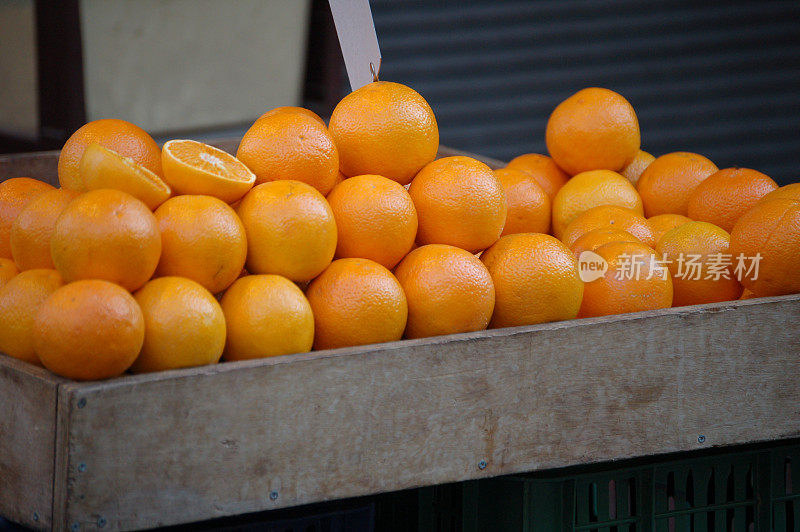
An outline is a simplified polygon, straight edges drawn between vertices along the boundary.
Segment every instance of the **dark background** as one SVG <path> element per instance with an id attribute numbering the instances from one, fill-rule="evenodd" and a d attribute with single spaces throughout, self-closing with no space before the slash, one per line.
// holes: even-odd
<path id="1" fill-rule="evenodd" d="M 370 0 L 382 55 L 381 79 L 402 82 L 416 89 L 428 100 L 437 116 L 442 144 L 506 160 L 525 152 L 547 153 L 543 136 L 548 115 L 559 102 L 586 86 L 602 86 L 619 92 L 631 102 L 639 116 L 643 149 L 657 155 L 675 151 L 695 151 L 708 157 L 720 167 L 741 166 L 759 169 L 783 184 L 800 181 L 800 1 L 762 1 L 696 2 L 681 0 L 618 0 L 605 2 L 580 0 L 508 1 L 487 0 L 449 1 Z M 320 0 L 315 7 L 323 12 L 328 2 Z"/>
<path id="2" fill-rule="evenodd" d="M 675 151 L 693 151 L 711 158 L 719 167 L 742 166 L 763 171 L 782 184 L 800 181 L 800 1 L 752 1 L 698 2 L 682 0 L 548 0 L 534 1 L 486 0 L 456 1 L 370 0 L 383 57 L 381 79 L 406 83 L 421 93 L 432 106 L 439 122 L 442 144 L 505 160 L 526 152 L 546 153 L 543 131 L 550 112 L 562 100 L 585 86 L 603 86 L 621 93 L 633 104 L 640 121 L 643 149 L 657 155 Z M 0 136 L 0 153 L 59 148 L 70 133 L 85 123 L 78 0 L 37 3 L 41 122 L 41 136 L 33 141 Z M 327 0 L 313 0 L 310 22 L 304 105 L 326 115 L 349 89 Z M 240 131 L 227 129 L 218 134 L 241 134 L 247 127 L 243 124 Z M 215 132 L 198 132 L 205 139 Z"/>

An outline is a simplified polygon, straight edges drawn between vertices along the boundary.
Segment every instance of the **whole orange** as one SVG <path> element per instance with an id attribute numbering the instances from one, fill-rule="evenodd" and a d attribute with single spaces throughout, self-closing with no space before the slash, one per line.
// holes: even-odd
<path id="1" fill-rule="evenodd" d="M 408 319 L 405 331 L 406 338 L 417 338 L 481 330 L 487 327 L 491 318 L 495 302 L 494 286 L 489 272 L 477 257 L 462 249 L 446 245 L 432 244 L 420 247 L 408 254 L 396 268 L 395 274 L 406 296 L 408 304 Z"/>
<path id="2" fill-rule="evenodd" d="M 355 257 L 371 259 L 387 268 L 392 269 L 410 250 L 415 241 L 418 225 L 418 216 L 411 197 L 404 187 L 396 182 L 380 176 L 372 175 L 353 176 L 331 190 L 327 198 L 334 216 L 338 233 L 335 258 Z"/>
<path id="3" fill-rule="evenodd" d="M 783 186 L 767 194 L 760 199 L 759 203 L 781 198 L 788 199 L 800 200 L 800 183 L 795 183 Z"/>
<path id="4" fill-rule="evenodd" d="M 17 266 L 12 259 L 0 258 L 0 289 L 9 281 L 14 277 L 19 274 L 19 270 Z"/>
<path id="5" fill-rule="evenodd" d="M 81 191 L 86 190 L 79 171 L 79 165 L 85 149 L 92 143 L 96 143 L 121 155 L 146 168 L 158 176 L 162 176 L 161 155 L 161 149 L 149 134 L 139 127 L 127 121 L 116 119 L 101 119 L 87 123 L 72 134 L 60 151 L 58 163 L 58 176 L 61 187 Z"/>
<path id="6" fill-rule="evenodd" d="M 314 317 L 310 304 L 298 286 L 283 277 L 275 275 L 250 275 L 238 279 L 225 293 L 221 300 L 221 305 L 226 319 L 227 329 L 226 345 L 223 356 L 225 360 L 242 360 L 308 352 L 312 348 L 314 337 Z"/>
<path id="7" fill-rule="evenodd" d="M 687 209 L 689 219 L 709 222 L 718 226 L 727 231 L 731 231 L 736 221 L 760 199 L 769 193 L 777 189 L 778 185 L 768 176 L 755 170 L 744 168 L 727 168 L 714 173 L 700 183 L 690 194 Z"/>
<path id="8" fill-rule="evenodd" d="M 246 232 L 248 249 L 246 267 L 249 272 L 256 274 L 278 274 L 296 282 L 306 282 L 317 276 L 332 262 L 337 244 L 337 228 L 333 213 L 327 201 L 317 190 L 307 184 L 296 181 L 281 180 L 261 184 L 253 188 L 243 199 L 237 210 Z"/>
<path id="9" fill-rule="evenodd" d="M 506 221 L 501 236 L 508 234 L 530 232 L 546 233 L 550 230 L 551 210 L 551 200 L 545 191 L 531 175 L 523 171 L 508 168 L 493 171 L 505 193 L 507 209 Z"/>
<path id="10" fill-rule="evenodd" d="M 42 365 L 34 350 L 33 344 L 34 340 L 33 323 L 40 306 L 50 295 L 63 284 L 62 277 L 53 269 L 33 269 L 18 274 L 0 288 L 0 351 L 14 357 L 38 365 Z"/>
<path id="11" fill-rule="evenodd" d="M 579 317 L 592 317 L 668 308 L 673 304 L 673 285 L 669 272 L 653 249 L 641 243 L 623 242 L 613 242 L 601 246 L 595 249 L 595 260 L 608 266 L 602 277 L 586 281 Z"/>
<path id="12" fill-rule="evenodd" d="M 134 372 L 150 372 L 218 363 L 225 345 L 226 325 L 222 309 L 217 301 L 209 291 L 194 281 L 180 277 L 161 277 L 148 282 L 133 295 L 141 310 L 144 321 L 144 341 L 140 352 L 130 369 Z"/>
<path id="13" fill-rule="evenodd" d="M 566 226 L 561 239 L 570 249 L 578 239 L 591 230 L 601 228 L 611 228 L 625 231 L 631 234 L 644 244 L 653 247 L 655 243 L 653 231 L 648 221 L 637 211 L 627 208 L 610 205 L 601 205 L 590 209 L 582 213 Z"/>
<path id="14" fill-rule="evenodd" d="M 25 208 L 21 211 L 12 225 L 10 239 L 12 255 L 15 262 L 22 271 L 37 268 L 53 269 L 55 267 L 51 256 L 51 237 L 55 228 L 57 218 L 70 202 L 78 196 L 78 192 L 68 189 L 52 189 L 46 191 L 27 204 Z"/>
<path id="15" fill-rule="evenodd" d="M 329 124 L 330 131 L 339 150 L 341 172 L 348 177 L 369 174 L 381 175 L 404 185 L 408 184 L 421 169 L 435 159 L 439 145 L 439 135 L 437 123 L 432 110 L 423 97 L 411 88 L 397 83 L 378 81 L 364 86 L 344 97 L 334 109 Z"/>
<path id="16" fill-rule="evenodd" d="M 340 162 L 337 146 L 327 128 L 317 120 L 303 114 L 283 112 L 260 118 L 254 123 L 241 140 L 236 156 L 256 174 L 256 184 L 278 180 L 292 180 L 304 182 L 316 188 L 322 195 L 326 195 L 332 188 L 337 178 Z"/>
<path id="17" fill-rule="evenodd" d="M 580 307 L 583 290 L 583 284 L 579 277 L 577 260 L 564 244 L 552 236 L 538 233 L 522 233 L 504 236 L 481 255 L 481 260 L 488 269 L 495 287 L 495 309 L 489 326 L 494 328 L 534 324 L 575 318 Z"/>
<path id="18" fill-rule="evenodd" d="M 654 238 L 656 245 L 657 245 L 663 235 L 673 228 L 693 220 L 685 216 L 676 214 L 661 214 L 648 218 L 648 222 L 649 222 L 654 234 Z"/>
<path id="19" fill-rule="evenodd" d="M 596 170 L 578 174 L 560 189 L 553 201 L 552 224 L 553 233 L 557 238 L 561 238 L 568 224 L 584 212 L 594 207 L 605 205 L 611 205 L 631 209 L 639 214 L 643 214 L 642 200 L 636 190 L 627 179 L 615 172 L 607 170 Z"/>
<path id="20" fill-rule="evenodd" d="M 409 192 L 417 210 L 419 221 L 417 240 L 418 244 L 449 244 L 474 253 L 490 246 L 499 238 L 505 224 L 507 212 L 506 200 L 502 186 L 490 168 L 480 161 L 463 156 L 441 158 L 425 166 L 414 179 L 409 188 Z"/>
<path id="21" fill-rule="evenodd" d="M 68 284 L 54 291 L 41 305 L 37 313 L 33 327 L 34 349 L 45 367 L 57 375 L 77 380 L 93 380 L 104 379 L 120 375 L 131 366 L 139 353 L 144 341 L 145 329 L 142 311 L 129 292 L 117 285 L 104 280 L 83 280 Z"/>
<path id="22" fill-rule="evenodd" d="M 210 195 L 218 198 L 227 203 L 236 203 L 255 185 L 256 176 L 243 162 L 226 152 L 213 146 L 192 140 L 173 139 L 165 143 L 162 152 L 162 162 L 164 170 L 164 179 L 175 194 Z"/>
<path id="23" fill-rule="evenodd" d="M 159 261 L 161 250 L 161 237 L 157 222 L 153 214 L 146 205 L 129 194 L 114 189 L 98 189 L 83 194 L 71 201 L 63 210 L 56 223 L 51 239 L 51 254 L 55 267 L 67 283 L 83 279 L 102 279 L 116 283 L 131 291 L 138 289 L 152 276 Z"/>
<path id="24" fill-rule="evenodd" d="M 156 276 L 179 276 L 193 280 L 214 294 L 223 291 L 237 279 L 245 263 L 247 255 L 247 240 L 244 226 L 234 210 L 220 199 L 211 196 L 193 195 L 184 195 L 171 198 L 161 205 L 154 213 L 160 231 L 162 245 L 160 259 L 155 272 Z"/>
<path id="25" fill-rule="evenodd" d="M 540 154 L 530 153 L 521 155 L 513 159 L 508 163 L 507 168 L 523 171 L 531 175 L 547 194 L 552 201 L 558 191 L 569 179 L 569 175 L 560 168 L 550 157 Z"/>
<path id="26" fill-rule="evenodd" d="M 599 247 L 608 243 L 617 242 L 642 242 L 628 231 L 606 226 L 601 228 L 591 230 L 585 233 L 576 240 L 570 247 L 575 257 L 580 259 L 582 253 L 586 251 L 594 251 Z"/>
<path id="27" fill-rule="evenodd" d="M 627 164 L 620 172 L 620 174 L 627 178 L 633 185 L 636 185 L 643 172 L 655 159 L 655 157 L 649 153 L 640 149 L 632 161 Z"/>
<path id="28" fill-rule="evenodd" d="M 666 263 L 672 277 L 674 294 L 673 299 L 673 306 L 680 306 L 727 301 L 738 299 L 742 292 L 742 287 L 736 279 L 733 270 L 733 261 L 729 251 L 730 236 L 724 229 L 707 222 L 692 221 L 669 230 L 659 241 L 656 250 Z"/>
<path id="29" fill-rule="evenodd" d="M 403 334 L 408 316 L 407 300 L 400 284 L 391 272 L 374 261 L 358 258 L 345 258 L 336 260 L 308 285 L 306 295 L 313 311 L 315 325 L 314 349 L 327 349 L 400 340 Z"/>
<path id="30" fill-rule="evenodd" d="M 604 169 L 614 171 L 619 171 L 634 159 L 640 147 L 640 133 L 638 120 L 631 104 L 621 95 L 608 89 L 592 87 L 579 91 L 559 104 L 549 117 L 546 128 L 546 144 L 551 157 L 564 170 L 571 175 L 592 170 Z"/>
<path id="31" fill-rule="evenodd" d="M 10 238 L 13 222 L 28 203 L 46 191 L 53 190 L 51 185 L 31 178 L 22 177 L 13 178 L 0 182 L 0 258 L 12 258 Z"/>
<path id="32" fill-rule="evenodd" d="M 679 214 L 684 216 L 688 215 L 689 196 L 700 183 L 718 170 L 717 166 L 707 158 L 698 154 L 686 152 L 674 152 L 657 157 L 644 171 L 638 181 L 636 187 L 643 200 L 645 214 L 648 218 L 661 214 Z"/>
<path id="33" fill-rule="evenodd" d="M 316 113 L 306 108 L 294 106 L 280 106 L 266 112 L 261 115 L 259 119 L 265 118 L 276 114 L 289 113 L 301 114 L 312 118 L 316 120 L 324 126 L 326 125 L 324 120 Z"/>
<path id="34" fill-rule="evenodd" d="M 730 251 L 734 260 L 734 270 L 743 286 L 761 297 L 796 293 L 800 292 L 800 221 L 800 199 L 792 199 L 773 195 L 772 199 L 763 199 L 738 219 L 731 233 Z"/>

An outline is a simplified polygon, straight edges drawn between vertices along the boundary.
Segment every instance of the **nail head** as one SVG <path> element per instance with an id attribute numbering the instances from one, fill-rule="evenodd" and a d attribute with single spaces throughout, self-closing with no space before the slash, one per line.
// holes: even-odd
<path id="1" fill-rule="evenodd" d="M 98 518 L 97 525 L 99 528 L 103 528 L 107 523 L 106 519 L 102 516 Z"/>
<path id="2" fill-rule="evenodd" d="M 270 500 L 274 501 L 278 499 L 278 495 L 279 496 L 277 491 L 271 491 L 269 495 Z"/>
<path id="3" fill-rule="evenodd" d="M 705 442 L 706 438 L 704 435 L 699 435 L 697 441 L 702 444 L 703 443 Z"/>
<path id="4" fill-rule="evenodd" d="M 483 470 L 484 469 L 487 467 L 487 463 L 485 460 L 481 460 L 478 465 L 479 469 Z"/>
<path id="5" fill-rule="evenodd" d="M 84 398 L 80 398 L 77 403 L 77 407 L 80 409 L 84 408 L 86 405 L 86 399 Z"/>

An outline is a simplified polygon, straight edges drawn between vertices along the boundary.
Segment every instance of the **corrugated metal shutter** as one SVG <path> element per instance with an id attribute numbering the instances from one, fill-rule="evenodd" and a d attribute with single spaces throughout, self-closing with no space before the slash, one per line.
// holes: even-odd
<path id="1" fill-rule="evenodd" d="M 696 2 L 673 0 L 596 2 L 571 0 L 525 1 L 413 2 L 406 0 L 372 0 L 371 4 L 383 56 L 381 79 L 405 82 L 425 95 L 438 117 L 442 143 L 506 160 L 525 152 L 545 152 L 544 131 L 549 112 L 564 98 L 586 86 L 603 86 L 619 92 L 631 101 L 639 116 L 643 148 L 656 155 L 679 150 L 703 153 L 721 167 L 742 166 L 759 169 L 782 183 L 800 181 L 800 1 L 758 1 Z"/>

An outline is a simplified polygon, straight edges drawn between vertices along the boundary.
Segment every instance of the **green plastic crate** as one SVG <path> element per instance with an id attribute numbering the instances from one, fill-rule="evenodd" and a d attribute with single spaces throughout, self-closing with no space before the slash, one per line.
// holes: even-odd
<path id="1" fill-rule="evenodd" d="M 620 468 L 612 465 L 554 475 L 519 475 L 426 488 L 420 491 L 420 529 L 436 531 L 495 531 L 698 532 L 755 531 L 800 532 L 800 444 L 763 450 L 726 452 L 694 458 L 653 461 Z"/>

